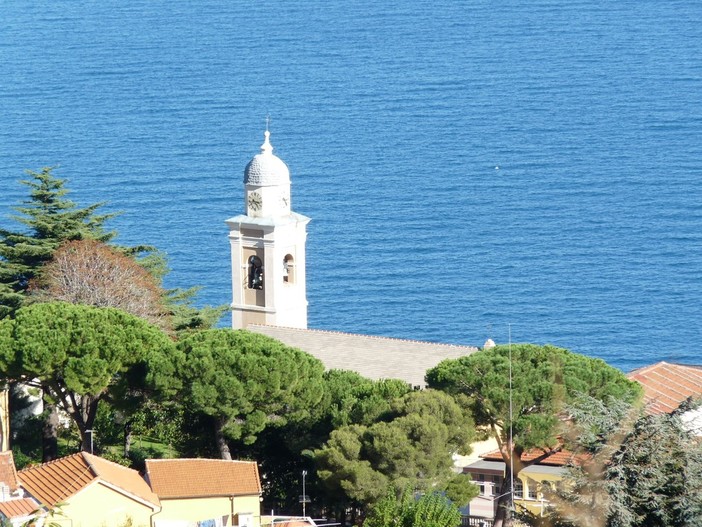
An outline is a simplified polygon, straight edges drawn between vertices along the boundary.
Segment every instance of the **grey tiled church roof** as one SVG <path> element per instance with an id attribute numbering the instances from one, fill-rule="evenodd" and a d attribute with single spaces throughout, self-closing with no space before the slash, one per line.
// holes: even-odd
<path id="1" fill-rule="evenodd" d="M 355 371 L 365 377 L 372 379 L 401 379 L 415 386 L 425 386 L 424 377 L 426 371 L 445 359 L 455 359 L 479 350 L 475 347 L 433 343 L 318 330 L 289 328 L 273 326 L 249 325 L 248 330 L 275 338 L 290 346 L 298 348 L 321 360 L 327 369 L 341 369 Z"/>

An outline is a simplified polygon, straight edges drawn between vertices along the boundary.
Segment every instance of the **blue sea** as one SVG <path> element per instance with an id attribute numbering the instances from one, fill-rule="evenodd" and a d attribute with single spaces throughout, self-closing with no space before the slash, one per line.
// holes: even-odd
<path id="1" fill-rule="evenodd" d="M 702 341 L 702 3 L 698 0 L 542 0 L 270 1 L 266 2 L 133 0 L 92 2 L 4 0 L 0 22 L 0 225 L 13 227 L 11 206 L 25 197 L 24 170 L 54 165 L 80 205 L 106 201 L 105 210 L 123 213 L 111 223 L 123 244 L 151 243 L 170 255 L 169 287 L 202 286 L 197 304 L 223 305 L 231 301 L 229 246 L 224 220 L 243 211 L 243 168 L 261 145 L 268 115 L 274 152 L 291 167 L 294 210 L 311 217 L 308 241 L 309 327 L 420 340 L 482 345 L 485 340 L 550 343 L 605 360 L 625 371 L 661 360 L 702 364 L 698 347 Z"/>

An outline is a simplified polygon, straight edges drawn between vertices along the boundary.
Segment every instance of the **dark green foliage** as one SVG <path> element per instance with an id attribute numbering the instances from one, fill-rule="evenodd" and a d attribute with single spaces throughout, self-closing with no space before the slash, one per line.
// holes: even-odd
<path id="1" fill-rule="evenodd" d="M 383 414 L 380 421 L 367 425 L 347 425 L 334 430 L 326 444 L 314 452 L 318 475 L 329 493 L 339 500 L 355 504 L 365 504 L 374 503 L 383 496 L 389 485 L 399 490 L 409 485 L 419 489 L 440 488 L 445 489 L 452 478 L 452 454 L 469 452 L 474 430 L 472 421 L 449 396 L 437 391 L 409 392 L 391 402 L 389 411 Z"/>
<path id="2" fill-rule="evenodd" d="M 488 349 L 454 360 L 446 360 L 426 373 L 429 386 L 449 392 L 471 412 L 479 426 L 485 427 L 497 441 L 507 469 L 499 499 L 497 520 L 501 521 L 507 509 L 509 483 L 512 477 L 509 466 L 514 462 L 514 477 L 528 464 L 521 462 L 521 453 L 533 448 L 541 449 L 545 456 L 552 448 L 558 448 L 559 420 L 567 403 L 579 394 L 585 394 L 599 400 L 613 398 L 630 402 L 640 397 L 641 388 L 622 373 L 601 360 L 589 358 L 557 347 L 521 344 Z M 509 433 L 513 433 L 511 445 Z"/>
<path id="3" fill-rule="evenodd" d="M 136 436 L 146 436 L 162 444 L 177 448 L 181 447 L 183 421 L 186 412 L 182 405 L 162 403 L 154 400 L 146 399 L 137 410 L 130 415 L 131 432 Z"/>
<path id="4" fill-rule="evenodd" d="M 100 456 L 113 462 L 121 465 L 126 467 L 133 468 L 133 463 L 131 459 L 120 454 L 107 450 L 100 452 Z"/>
<path id="5" fill-rule="evenodd" d="M 186 289 L 171 289 L 166 291 L 163 299 L 165 308 L 170 316 L 170 322 L 173 329 L 177 333 L 214 328 L 227 310 L 229 306 L 220 306 L 218 307 L 206 306 L 202 308 L 198 308 L 193 305 L 195 295 L 199 290 L 198 286 Z"/>
<path id="6" fill-rule="evenodd" d="M 515 444 L 519 450 L 552 446 L 556 444 L 558 417 L 564 406 L 575 394 L 583 393 L 599 399 L 613 397 L 629 401 L 639 396 L 641 387 L 627 379 L 624 374 L 600 360 L 579 355 L 557 347 L 521 344 L 511 346 L 512 364 L 513 431 Z M 509 359 L 510 351 L 509 346 L 499 346 L 457 359 L 444 361 L 427 373 L 427 379 L 430 386 L 456 395 L 471 411 L 478 425 L 501 428 L 501 440 L 506 441 L 510 423 Z"/>
<path id="7" fill-rule="evenodd" d="M 476 484 L 474 484 L 471 478 L 462 473 L 456 473 L 445 483 L 445 494 L 450 498 L 452 502 L 462 507 L 466 505 L 479 494 L 479 489 Z"/>
<path id="8" fill-rule="evenodd" d="M 40 448 L 35 456 L 29 455 L 24 452 L 18 445 L 14 445 L 12 449 L 15 466 L 18 471 L 23 469 L 34 464 L 41 462 Z"/>
<path id="9" fill-rule="evenodd" d="M 7 378 L 29 382 L 37 378 L 45 392 L 74 420 L 85 442 L 85 430 L 93 427 L 99 401 L 113 391 L 124 394 L 127 390 L 124 385 L 129 378 L 128 371 L 139 364 L 146 362 L 150 355 L 160 353 L 166 355 L 173 344 L 162 332 L 142 320 L 115 309 L 91 307 L 60 303 L 33 304 L 19 309 L 13 319 L 0 320 L 0 374 Z"/>
<path id="10" fill-rule="evenodd" d="M 20 214 L 11 218 L 27 227 L 18 231 L 0 228 L 0 318 L 8 315 L 27 302 L 26 293 L 31 281 L 37 277 L 42 266 L 49 261 L 61 244 L 68 241 L 86 239 L 108 242 L 116 236 L 116 231 L 105 231 L 104 224 L 116 214 L 97 214 L 97 210 L 105 204 L 100 203 L 81 208 L 65 197 L 69 192 L 65 187 L 65 180 L 54 177 L 51 168 L 44 168 L 39 172 L 27 171 L 31 179 L 21 182 L 30 188 L 30 198 L 14 209 Z M 175 331 L 180 331 L 213 327 L 221 317 L 227 307 L 206 307 L 202 309 L 195 308 L 192 304 L 197 288 L 170 290 L 163 292 L 163 300 Z M 119 251 L 132 258 L 151 273 L 160 284 L 168 269 L 166 256 L 151 246 L 140 245 L 132 247 L 114 247 Z"/>
<path id="11" fill-rule="evenodd" d="M 353 424 L 369 425 L 377 421 L 381 416 L 389 411 L 393 400 L 410 392 L 412 387 L 406 382 L 394 379 L 373 381 L 362 376 L 355 372 L 344 370 L 330 370 L 325 373 L 325 403 L 319 406 L 324 415 L 324 420 L 328 426 L 327 435 L 335 428 L 346 425 Z"/>
<path id="12" fill-rule="evenodd" d="M 665 527 L 702 525 L 702 445 L 685 430 L 678 415 L 640 415 L 637 409 L 616 403 L 604 406 L 592 397 L 583 397 L 570 407 L 575 434 L 571 448 L 589 454 L 584 463 L 572 469 L 558 503 L 558 521 L 580 527 Z"/>
<path id="13" fill-rule="evenodd" d="M 0 228 L 0 318 L 9 314 L 20 307 L 24 301 L 24 293 L 40 267 L 48 261 L 62 242 L 86 238 L 107 241 L 114 237 L 116 233 L 104 231 L 104 224 L 113 214 L 95 214 L 103 204 L 99 203 L 83 208 L 78 208 L 75 203 L 65 198 L 68 192 L 64 187 L 65 181 L 54 177 L 50 168 L 45 168 L 38 172 L 27 171 L 31 179 L 21 182 L 30 187 L 30 199 L 14 209 L 20 214 L 12 218 L 26 226 L 25 231 L 16 231 Z"/>
<path id="14" fill-rule="evenodd" d="M 10 419 L 11 443 L 15 458 L 15 462 L 19 469 L 31 462 L 41 462 L 42 456 L 42 447 L 41 434 L 44 418 L 43 414 L 35 415 L 31 414 L 33 405 L 41 394 L 40 390 L 23 386 L 14 382 L 9 388 L 9 402 L 11 410 Z"/>
<path id="15" fill-rule="evenodd" d="M 255 443 L 246 446 L 242 441 L 230 441 L 234 450 L 249 459 L 257 459 L 259 463 L 264 491 L 263 509 L 301 513 L 301 507 L 297 499 L 300 492 L 302 470 L 307 470 L 307 494 L 311 496 L 313 502 L 307 505 L 307 511 L 320 515 L 334 515 L 338 512 L 341 521 L 343 507 L 339 506 L 334 496 L 326 493 L 314 471 L 312 450 L 321 448 L 335 428 L 346 425 L 355 424 L 371 425 L 391 410 L 392 401 L 410 391 L 410 386 L 405 382 L 393 380 L 372 381 L 352 371 L 331 370 L 324 373 L 324 397 L 311 410 L 311 414 L 303 420 L 289 421 L 283 424 L 274 422 L 257 435 Z"/>
<path id="16" fill-rule="evenodd" d="M 415 497 L 410 487 L 406 487 L 399 499 L 395 490 L 391 488 L 386 495 L 373 506 L 364 522 L 362 527 L 457 527 L 461 525 L 461 515 L 457 507 L 444 495 L 434 492 Z"/>
<path id="17" fill-rule="evenodd" d="M 299 420 L 308 417 L 323 397 L 323 364 L 310 355 L 268 337 L 241 330 L 215 329 L 192 333 L 179 342 L 177 348 L 184 355 L 178 373 L 183 385 L 183 395 L 192 409 L 216 419 L 215 430 L 222 457 L 229 455 L 226 440 L 238 440 L 252 444 L 258 433 L 271 423 L 283 424 L 288 420 Z"/>

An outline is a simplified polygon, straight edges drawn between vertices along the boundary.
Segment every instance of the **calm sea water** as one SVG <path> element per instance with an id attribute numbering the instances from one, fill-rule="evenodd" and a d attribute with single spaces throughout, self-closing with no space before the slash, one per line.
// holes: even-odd
<path id="1" fill-rule="evenodd" d="M 475 0 L 256 2 L 135 0 L 94 2 L 5 0 L 0 21 L 0 215 L 7 226 L 11 206 L 24 196 L 23 170 L 55 165 L 81 205 L 101 201 L 124 213 L 113 222 L 122 243 L 152 243 L 170 254 L 169 286 L 201 285 L 200 304 L 222 304 L 230 302 L 229 248 L 224 220 L 243 211 L 242 170 L 261 144 L 266 114 L 271 116 L 272 143 L 293 174 L 293 209 L 310 217 L 308 256 L 309 323 L 311 327 L 424 340 L 481 345 L 487 337 L 506 343 L 510 324 L 513 340 L 556 344 L 605 360 L 625 370 L 660 360 L 702 363 L 698 350 L 702 333 L 702 1 Z"/>

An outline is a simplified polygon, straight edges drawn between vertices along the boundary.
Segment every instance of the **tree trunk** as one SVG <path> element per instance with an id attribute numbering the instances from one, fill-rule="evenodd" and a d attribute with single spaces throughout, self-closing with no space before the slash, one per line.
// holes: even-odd
<path id="1" fill-rule="evenodd" d="M 124 457 L 128 458 L 131 450 L 131 446 L 133 439 L 132 425 L 132 421 L 128 420 L 124 426 Z"/>
<path id="2" fill-rule="evenodd" d="M 505 477 L 501 486 L 499 495 L 497 501 L 495 516 L 493 527 L 509 527 L 511 523 L 511 508 L 512 504 L 511 487 L 511 472 L 508 464 L 505 471 Z"/>
<path id="3" fill-rule="evenodd" d="M 42 428 L 42 461 L 47 462 L 58 458 L 58 438 L 59 418 L 58 411 L 55 405 L 44 399 L 43 405 L 44 407 L 44 422 Z"/>
<path id="4" fill-rule="evenodd" d="M 226 423 L 226 419 L 216 419 L 215 424 L 215 437 L 217 446 L 220 453 L 221 459 L 226 460 L 232 460 L 230 450 L 223 432 L 224 427 Z"/>
<path id="5" fill-rule="evenodd" d="M 77 423 L 81 437 L 81 451 L 93 453 L 97 450 L 95 440 L 95 434 L 94 425 L 99 402 L 99 398 L 88 395 L 85 395 L 80 397 L 80 419 Z"/>
<path id="6" fill-rule="evenodd" d="M 512 483 L 513 480 L 523 467 L 521 460 L 521 450 L 511 449 L 510 447 L 511 443 L 501 445 L 500 449 L 505 465 L 505 477 L 503 480 L 497 500 L 495 519 L 493 527 L 508 527 L 512 524 L 513 508 Z M 514 474 L 512 471 L 512 459 L 514 463 Z"/>

